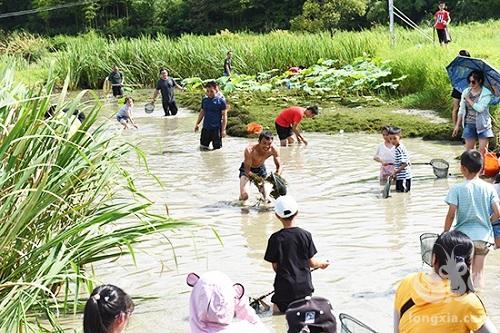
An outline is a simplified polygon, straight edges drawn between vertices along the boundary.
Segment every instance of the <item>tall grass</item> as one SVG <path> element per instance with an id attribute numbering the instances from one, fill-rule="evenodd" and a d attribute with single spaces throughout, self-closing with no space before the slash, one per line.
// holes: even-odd
<path id="1" fill-rule="evenodd" d="M 57 314 L 62 309 L 71 310 L 77 303 L 82 288 L 92 290 L 92 263 L 133 252 L 133 244 L 145 235 L 186 225 L 163 216 L 148 213 L 148 209 L 153 203 L 138 191 L 130 174 L 121 166 L 132 147 L 117 141 L 105 128 L 95 123 L 100 106 L 87 107 L 80 103 L 85 91 L 76 98 L 68 102 L 63 92 L 58 98 L 58 107 L 53 118 L 44 119 L 53 98 L 53 80 L 49 76 L 48 84 L 42 89 L 28 89 L 21 84 L 15 83 L 13 71 L 2 69 L 0 76 L 0 332 L 38 332 L 41 318 L 49 322 L 51 331 L 62 331 L 58 324 Z M 79 126 L 71 111 L 78 107 L 87 114 L 87 119 Z M 71 108 L 67 113 L 61 111 L 63 107 Z M 129 223 L 116 224 L 126 218 Z M 58 288 L 63 292 L 56 296 Z"/>
<path id="2" fill-rule="evenodd" d="M 460 49 L 468 49 L 473 56 L 485 59 L 500 68 L 500 20 L 450 27 L 453 41 L 446 49 L 424 38 L 417 32 L 397 27 L 396 46 L 391 48 L 387 26 L 359 32 L 320 33 L 316 34 L 276 31 L 265 35 L 223 32 L 213 36 L 185 35 L 177 39 L 160 36 L 156 38 L 144 37 L 133 39 L 108 39 L 93 33 L 75 37 L 60 37 L 53 39 L 50 49 L 55 50 L 47 57 L 57 59 L 54 69 L 61 81 L 70 67 L 72 72 L 71 88 L 100 88 L 103 79 L 110 71 L 113 65 L 121 67 L 129 83 L 139 83 L 152 86 L 157 79 L 160 66 L 169 68 L 173 76 L 183 78 L 191 77 L 212 78 L 221 77 L 225 53 L 231 49 L 234 55 L 233 66 L 235 72 L 253 75 L 275 68 L 283 70 L 296 65 L 310 66 L 320 59 L 337 59 L 342 64 L 352 63 L 359 56 L 377 57 L 391 61 L 394 77 L 407 76 L 398 89 L 398 96 L 411 96 L 404 101 L 409 105 L 424 107 L 443 108 L 449 101 L 449 84 L 444 68 L 457 54 Z M 422 27 L 431 36 L 432 28 Z M 39 65 L 45 67 L 50 63 L 42 61 Z"/>

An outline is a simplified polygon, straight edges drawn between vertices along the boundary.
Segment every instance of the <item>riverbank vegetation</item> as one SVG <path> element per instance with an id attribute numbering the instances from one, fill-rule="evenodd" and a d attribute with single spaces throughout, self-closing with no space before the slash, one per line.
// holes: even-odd
<path id="1" fill-rule="evenodd" d="M 387 23 L 387 1 L 379 0 L 244 0 L 226 0 L 215 5 L 212 0 L 116 0 L 75 2 L 71 0 L 18 0 L 0 2 L 0 11 L 4 16 L 0 22 L 0 28 L 9 31 L 20 29 L 51 35 L 62 34 L 78 34 L 92 29 L 106 35 L 136 37 L 144 34 L 149 35 L 165 34 L 171 36 L 179 36 L 186 33 L 203 34 L 213 34 L 224 29 L 265 33 L 280 29 L 292 29 L 305 31 L 358 30 L 370 28 L 377 24 Z M 500 8 L 497 0 L 468 1 L 454 0 L 447 0 L 446 4 L 451 12 L 453 22 L 467 22 L 497 18 Z M 437 8 L 437 1 L 424 1 L 398 0 L 396 6 L 418 24 L 428 24 Z M 24 11 L 31 15 L 19 15 Z"/>
<path id="2" fill-rule="evenodd" d="M 268 108 L 278 112 L 281 105 L 275 101 L 292 94 L 301 106 L 317 94 L 318 90 L 345 88 L 330 95 L 320 94 L 319 105 L 326 106 L 339 101 L 355 101 L 355 103 L 339 103 L 353 106 L 373 105 L 372 101 L 379 100 L 396 108 L 436 110 L 441 117 L 449 119 L 451 106 L 450 87 L 445 68 L 462 48 L 468 49 L 473 56 L 483 58 L 498 68 L 500 61 L 500 21 L 483 22 L 451 27 L 453 42 L 446 48 L 433 44 L 417 32 L 401 29 L 397 30 L 395 47 L 391 47 L 386 27 L 381 27 L 359 32 L 311 33 L 276 31 L 265 35 L 223 32 L 213 36 L 201 36 L 187 35 L 175 39 L 164 36 L 114 39 L 91 33 L 75 37 L 61 36 L 46 38 L 24 34 L 11 35 L 0 42 L 2 66 L 18 68 L 18 78 L 31 85 L 45 81 L 49 71 L 54 71 L 59 86 L 63 81 L 67 72 L 71 70 L 70 89 L 90 88 L 99 89 L 104 78 L 116 63 L 125 75 L 125 82 L 132 89 L 139 87 L 153 87 L 158 77 L 158 68 L 167 67 L 172 76 L 189 83 L 198 80 L 215 79 L 221 77 L 223 60 L 227 50 L 233 50 L 233 80 L 237 81 L 241 79 L 250 86 L 245 98 L 260 104 L 268 103 Z M 357 71 L 359 82 L 363 82 L 362 89 L 350 89 L 339 75 L 326 83 L 324 73 L 318 82 L 300 81 L 301 89 L 293 89 L 289 92 L 280 92 L 271 99 L 266 91 L 267 83 L 262 85 L 262 78 L 270 74 L 282 81 L 277 84 L 286 85 L 286 70 L 291 66 L 303 66 L 307 68 L 306 73 L 321 64 L 322 59 L 331 59 L 333 71 L 356 67 L 360 63 L 375 64 L 376 68 L 383 76 L 373 81 L 376 71 Z M 236 109 L 238 105 L 238 91 L 231 91 L 235 84 L 229 83 L 226 87 L 226 95 Z M 437 137 L 445 137 L 451 130 L 440 125 L 443 130 Z M 366 84 L 371 82 L 387 85 L 378 89 Z M 322 126 L 318 130 L 333 132 L 337 128 L 326 128 Z M 256 114 L 250 121 L 261 122 L 260 116 Z M 411 130 L 410 132 L 427 137 L 427 133 Z M 366 104 L 360 103 L 368 97 L 371 101 Z M 239 103 L 240 109 L 252 108 Z M 195 88 L 194 93 L 202 94 L 201 90 Z M 356 128 L 345 123 L 345 128 Z M 292 78 L 291 87 L 296 87 Z"/>
<path id="3" fill-rule="evenodd" d="M 153 203 L 136 188 L 132 177 L 127 171 L 128 154 L 135 148 L 121 142 L 102 125 L 96 123 L 100 107 L 99 103 L 92 106 L 80 102 L 85 92 L 70 100 L 66 100 L 64 92 L 59 96 L 57 107 L 49 118 L 47 113 L 53 101 L 53 81 L 49 75 L 46 86 L 30 89 L 14 81 L 13 71 L 2 69 L 0 76 L 0 196 L 0 332 L 15 332 L 62 331 L 57 319 L 59 312 L 73 312 L 81 305 L 80 292 L 87 296 L 93 288 L 93 264 L 133 253 L 133 245 L 147 235 L 181 227 L 187 224 L 170 219 L 166 214 L 160 215 L 151 212 Z M 78 109 L 87 116 L 81 126 L 73 112 Z"/>

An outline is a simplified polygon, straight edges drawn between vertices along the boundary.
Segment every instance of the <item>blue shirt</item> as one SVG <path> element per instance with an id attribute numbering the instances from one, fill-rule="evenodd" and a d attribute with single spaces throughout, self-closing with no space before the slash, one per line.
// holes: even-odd
<path id="1" fill-rule="evenodd" d="M 211 98 L 204 96 L 202 100 L 202 104 L 201 107 L 204 111 L 204 115 L 203 126 L 204 129 L 220 129 L 222 124 L 222 113 L 226 108 L 226 103 L 224 99 L 218 96 Z"/>
<path id="2" fill-rule="evenodd" d="M 500 200 L 494 188 L 491 184 L 487 183 L 480 179 L 475 179 L 454 185 L 450 190 L 445 200 L 449 205 L 453 205 L 457 207 L 455 229 L 463 232 L 473 240 L 480 240 L 488 242 L 492 242 L 492 225 L 490 221 L 490 213 L 492 205 Z"/>
<path id="3" fill-rule="evenodd" d="M 406 168 L 402 170 L 398 173 L 396 175 L 396 179 L 399 180 L 411 179 L 411 173 L 409 163 L 410 165 L 410 158 L 405 146 L 401 143 L 396 147 L 394 149 L 394 168 L 397 169 L 401 166 L 402 163 L 407 163 L 407 164 Z"/>

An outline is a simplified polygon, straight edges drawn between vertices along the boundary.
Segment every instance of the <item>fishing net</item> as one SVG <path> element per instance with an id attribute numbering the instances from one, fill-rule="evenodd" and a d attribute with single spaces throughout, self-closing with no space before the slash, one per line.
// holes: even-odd
<path id="1" fill-rule="evenodd" d="M 144 109 L 145 107 L 145 112 L 149 114 L 153 112 L 154 110 L 154 104 L 152 103 L 147 103 L 146 105 L 145 103 Z"/>
<path id="2" fill-rule="evenodd" d="M 276 199 L 279 197 L 287 194 L 287 183 L 285 179 L 279 175 L 275 173 L 272 173 L 265 179 L 272 184 L 273 188 L 271 192 L 270 191 L 270 196 Z"/>
<path id="3" fill-rule="evenodd" d="M 436 177 L 439 178 L 447 178 L 448 174 L 449 167 L 449 163 L 446 161 L 442 159 L 432 159 L 430 163 L 430 164 L 433 168 L 433 172 Z"/>
<path id="4" fill-rule="evenodd" d="M 374 330 L 369 327 L 360 321 L 346 314 L 342 313 L 339 315 L 339 319 L 341 324 L 341 333 L 376 333 L 378 332 Z"/>
<path id="5" fill-rule="evenodd" d="M 382 196 L 384 199 L 389 197 L 390 195 L 390 191 L 392 179 L 392 177 L 388 177 L 386 184 L 385 184 L 382 192 Z"/>
<path id="6" fill-rule="evenodd" d="M 432 251 L 434 244 L 437 239 L 439 235 L 434 233 L 425 233 L 420 236 L 421 255 L 422 261 L 423 262 L 431 267 L 432 265 Z"/>

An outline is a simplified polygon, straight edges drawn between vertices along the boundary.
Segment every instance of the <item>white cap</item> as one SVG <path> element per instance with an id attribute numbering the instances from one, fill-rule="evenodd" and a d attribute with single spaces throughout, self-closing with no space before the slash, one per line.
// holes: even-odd
<path id="1" fill-rule="evenodd" d="M 293 197 L 289 195 L 284 195 L 286 196 L 281 196 L 276 199 L 275 206 L 274 210 L 277 215 L 282 218 L 288 218 L 293 215 L 297 213 L 298 209 L 298 207 L 297 203 Z"/>

